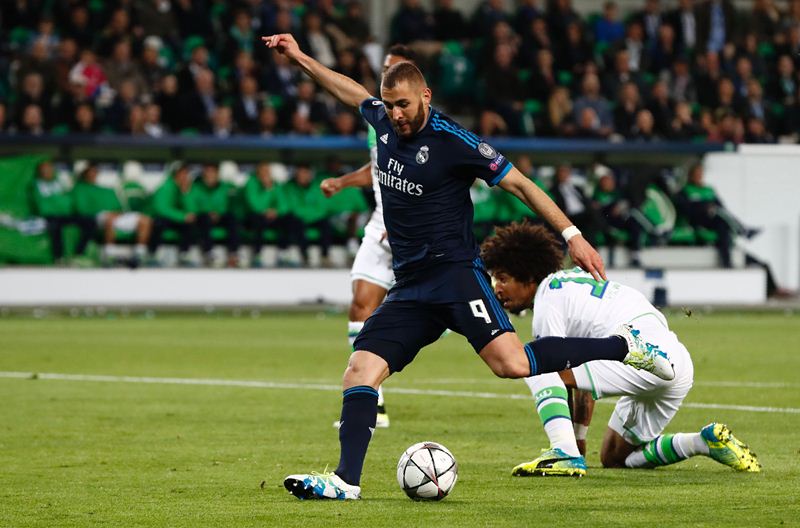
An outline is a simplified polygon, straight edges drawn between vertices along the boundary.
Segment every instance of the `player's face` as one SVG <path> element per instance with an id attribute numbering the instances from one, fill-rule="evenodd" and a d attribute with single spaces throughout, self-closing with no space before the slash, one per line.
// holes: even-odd
<path id="1" fill-rule="evenodd" d="M 494 292 L 497 298 L 506 310 L 516 314 L 532 306 L 537 287 L 537 283 L 527 283 L 519 281 L 505 272 L 501 271 L 496 271 L 493 275 Z"/>
<path id="2" fill-rule="evenodd" d="M 393 128 L 398 135 L 403 138 L 409 138 L 421 129 L 426 119 L 430 102 L 431 92 L 429 88 L 405 81 L 401 81 L 391 88 L 381 88 L 381 97 Z"/>

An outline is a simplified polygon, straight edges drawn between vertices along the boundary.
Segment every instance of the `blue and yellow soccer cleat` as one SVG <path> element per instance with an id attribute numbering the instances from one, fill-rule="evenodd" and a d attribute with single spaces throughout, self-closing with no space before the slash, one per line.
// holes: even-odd
<path id="1" fill-rule="evenodd" d="M 290 475 L 284 479 L 284 487 L 293 495 L 301 500 L 314 499 L 353 500 L 360 499 L 360 487 L 347 484 L 338 476 L 334 472 L 319 473 L 313 472 L 309 474 Z"/>
<path id="2" fill-rule="evenodd" d="M 637 369 L 647 371 L 664 380 L 668 381 L 674 379 L 675 375 L 674 368 L 670 360 L 669 356 L 656 345 L 646 342 L 641 338 L 640 331 L 636 329 L 630 324 L 623 324 L 618 327 L 615 334 L 625 340 L 628 347 L 628 353 L 623 360 L 624 364 L 631 366 Z"/>
<path id="3" fill-rule="evenodd" d="M 709 457 L 738 471 L 745 472 L 760 472 L 761 466 L 756 455 L 748 446 L 736 438 L 725 424 L 711 423 L 701 429 L 701 435 L 709 448 Z"/>
<path id="4" fill-rule="evenodd" d="M 532 461 L 517 465 L 512 471 L 512 476 L 568 476 L 581 477 L 586 475 L 587 471 L 584 457 L 580 456 L 574 457 L 567 454 L 558 448 L 551 448 L 542 451 L 541 455 Z"/>

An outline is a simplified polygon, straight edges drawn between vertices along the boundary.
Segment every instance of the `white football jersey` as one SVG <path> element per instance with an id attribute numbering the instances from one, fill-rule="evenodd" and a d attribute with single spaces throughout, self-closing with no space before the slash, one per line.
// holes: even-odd
<path id="1" fill-rule="evenodd" d="M 546 336 L 600 338 L 611 336 L 619 325 L 629 322 L 645 314 L 652 314 L 668 329 L 666 318 L 639 291 L 614 281 L 597 281 L 588 273 L 578 268 L 559 271 L 548 276 L 539 284 L 534 300 L 533 333 L 536 338 Z"/>

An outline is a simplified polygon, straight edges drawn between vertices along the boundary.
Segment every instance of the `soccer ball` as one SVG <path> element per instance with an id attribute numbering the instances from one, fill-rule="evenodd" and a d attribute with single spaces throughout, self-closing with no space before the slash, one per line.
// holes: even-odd
<path id="1" fill-rule="evenodd" d="M 458 466 L 454 457 L 450 451 L 442 445 L 435 442 L 421 442 L 411 446 L 401 455 L 397 468 L 397 478 L 401 487 L 412 500 L 440 500 L 448 495 L 456 483 Z"/>

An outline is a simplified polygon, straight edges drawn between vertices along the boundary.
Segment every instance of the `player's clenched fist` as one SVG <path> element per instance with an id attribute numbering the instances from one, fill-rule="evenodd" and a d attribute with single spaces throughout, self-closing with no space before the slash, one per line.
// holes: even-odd
<path id="1" fill-rule="evenodd" d="M 341 190 L 341 186 L 340 181 L 336 178 L 325 178 L 320 184 L 320 188 L 325 196 L 329 198 L 334 195 Z"/>
<path id="2" fill-rule="evenodd" d="M 276 34 L 278 35 L 262 36 L 262 40 L 268 48 L 274 48 L 280 53 L 285 55 L 290 58 L 295 58 L 300 52 L 299 46 L 294 38 L 291 34 Z"/>

